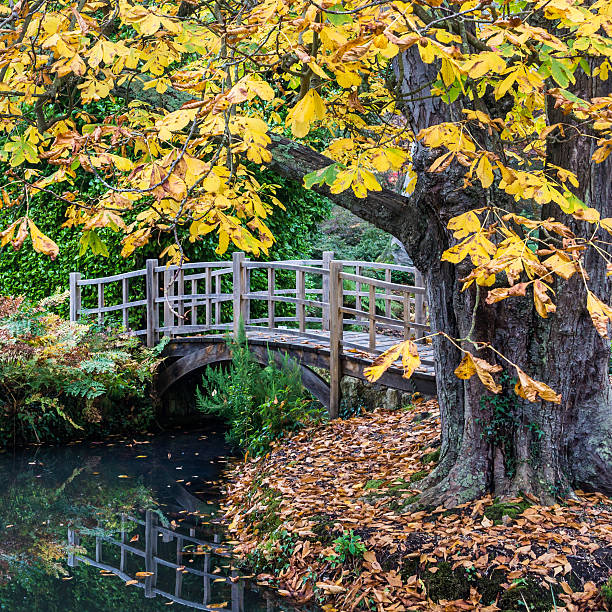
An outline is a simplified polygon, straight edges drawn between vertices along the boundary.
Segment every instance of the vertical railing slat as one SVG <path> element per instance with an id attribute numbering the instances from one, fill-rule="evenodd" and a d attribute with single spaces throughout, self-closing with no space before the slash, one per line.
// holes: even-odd
<path id="1" fill-rule="evenodd" d="M 415 323 L 423 325 L 426 323 L 426 315 L 424 293 L 417 293 L 415 296 Z M 424 287 L 424 281 L 423 277 L 419 271 L 415 271 L 415 286 Z M 416 338 L 420 339 L 425 335 L 422 329 L 416 328 Z"/>
<path id="2" fill-rule="evenodd" d="M 385 293 L 385 315 L 388 319 L 391 315 L 391 309 L 390 290 L 386 288 Z M 391 271 L 390 269 L 385 269 L 385 281 L 390 283 L 392 278 Z"/>
<path id="3" fill-rule="evenodd" d="M 305 274 L 303 270 L 296 270 L 296 307 L 299 331 L 304 333 L 305 329 Z"/>
<path id="4" fill-rule="evenodd" d="M 148 347 L 154 347 L 158 340 L 158 327 L 159 311 L 157 301 L 159 293 L 159 282 L 157 274 L 155 270 L 158 265 L 158 259 L 147 259 L 146 264 L 145 289 L 146 293 L 146 342 Z"/>
<path id="5" fill-rule="evenodd" d="M 185 317 L 185 292 L 184 269 L 182 268 L 175 272 L 177 291 L 178 302 L 175 302 L 175 309 L 178 313 L 177 318 L 177 327 L 179 330 L 186 324 Z"/>
<path id="6" fill-rule="evenodd" d="M 330 289 L 330 280 L 328 274 L 322 274 L 322 293 L 321 300 L 323 304 L 322 309 L 322 330 L 329 330 L 330 326 L 330 312 L 329 305 L 330 297 L 329 293 Z M 330 267 L 330 263 L 334 257 L 334 251 L 324 251 L 322 259 L 322 269 L 329 271 Z"/>
<path id="7" fill-rule="evenodd" d="M 411 315 L 411 303 L 410 296 L 409 292 L 405 291 L 403 293 L 403 311 L 404 333 L 404 340 L 408 340 L 410 337 Z"/>
<path id="8" fill-rule="evenodd" d="M 374 285 L 369 285 L 369 350 L 373 352 L 376 348 L 376 293 Z"/>
<path id="9" fill-rule="evenodd" d="M 76 322 L 79 318 L 81 310 L 81 289 L 79 282 L 81 279 L 81 273 L 77 272 L 72 272 L 69 276 L 70 300 L 70 321 Z"/>
<path id="10" fill-rule="evenodd" d="M 215 325 L 221 324 L 221 307 L 220 298 L 222 287 L 222 275 L 218 273 L 215 279 L 215 292 L 217 299 L 215 305 Z"/>
<path id="11" fill-rule="evenodd" d="M 208 329 L 212 324 L 212 300 L 210 297 L 207 297 L 205 307 L 205 324 Z M 207 267 L 206 271 L 205 286 L 205 292 L 207 296 L 210 296 L 212 293 L 212 269 Z"/>
<path id="12" fill-rule="evenodd" d="M 154 589 L 156 583 L 157 571 L 157 563 L 155 558 L 157 554 L 157 528 L 158 516 L 152 510 L 147 510 L 145 516 L 145 568 L 146 572 L 151 574 L 146 576 L 144 589 L 146 598 L 152 598 L 156 596 Z"/>
<path id="13" fill-rule="evenodd" d="M 237 336 L 241 318 L 246 323 L 246 316 L 245 307 L 246 301 L 244 297 L 246 286 L 246 279 L 244 261 L 244 253 L 240 252 L 234 252 L 232 262 L 233 284 L 233 331 L 235 336 Z"/>
<path id="14" fill-rule="evenodd" d="M 122 306 L 123 304 L 122 313 L 122 318 L 123 326 L 126 331 L 129 329 L 129 319 L 128 306 L 126 305 L 129 301 L 129 278 L 122 278 Z"/>
<path id="15" fill-rule="evenodd" d="M 274 298 L 275 286 L 275 268 L 268 268 L 267 272 L 268 278 L 268 325 L 269 329 L 273 329 L 275 326 L 275 302 Z"/>
<path id="16" fill-rule="evenodd" d="M 330 361 L 329 365 L 330 371 L 330 405 L 329 410 L 330 418 L 337 418 L 339 414 L 340 397 L 341 365 L 340 361 L 343 330 L 343 314 L 341 311 L 343 301 L 342 290 L 343 284 L 340 275 L 342 268 L 342 262 L 332 261 L 330 264 Z"/>
<path id="17" fill-rule="evenodd" d="M 104 313 L 100 311 L 105 306 L 104 295 L 104 283 L 100 282 L 97 285 L 97 292 L 98 300 L 97 298 L 98 307 L 97 320 L 99 325 L 103 325 L 104 321 Z"/>

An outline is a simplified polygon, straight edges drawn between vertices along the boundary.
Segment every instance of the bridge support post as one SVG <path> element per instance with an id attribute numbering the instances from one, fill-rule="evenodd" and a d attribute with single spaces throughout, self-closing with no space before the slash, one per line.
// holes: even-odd
<path id="1" fill-rule="evenodd" d="M 342 262 L 336 261 L 330 261 L 329 290 L 330 318 L 330 395 L 329 414 L 332 419 L 339 417 L 340 393 L 340 385 L 342 373 L 341 361 L 343 326 L 342 299 L 342 282 L 340 275 L 342 268 Z"/>
<path id="2" fill-rule="evenodd" d="M 329 307 L 330 299 L 330 280 L 329 275 L 322 274 L 322 301 L 323 305 L 322 310 L 322 330 L 330 330 L 330 311 Z M 322 255 L 322 268 L 329 271 L 331 262 L 334 258 L 334 251 L 324 251 Z"/>
<path id="3" fill-rule="evenodd" d="M 245 257 L 243 252 L 235 252 L 232 259 L 233 279 L 233 331 L 235 336 L 237 336 L 241 317 L 246 325 L 247 319 L 247 300 L 243 297 L 247 289 L 246 284 L 246 269 L 244 265 Z"/>
<path id="4" fill-rule="evenodd" d="M 158 259 L 146 259 L 146 266 L 145 288 L 146 292 L 146 342 L 148 347 L 153 347 L 157 343 L 159 339 L 157 330 L 158 326 L 158 306 L 157 301 L 159 290 L 158 277 L 155 270 L 158 265 Z"/>
<path id="5" fill-rule="evenodd" d="M 69 287 L 70 301 L 69 305 L 70 317 L 70 321 L 78 321 L 81 308 L 81 289 L 79 282 L 81 279 L 81 273 L 77 272 L 72 272 L 69 276 Z"/>
<path id="6" fill-rule="evenodd" d="M 415 323 L 423 325 L 426 321 L 427 316 L 426 313 L 424 294 L 418 292 L 415 296 Z M 415 270 L 415 286 L 420 287 L 424 287 L 424 279 L 421 273 Z M 419 339 L 425 335 L 423 329 L 417 328 L 415 336 Z"/>

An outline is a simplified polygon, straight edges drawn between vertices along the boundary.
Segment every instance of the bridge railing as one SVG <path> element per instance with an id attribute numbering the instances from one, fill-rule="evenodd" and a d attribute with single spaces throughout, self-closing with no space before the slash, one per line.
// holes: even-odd
<path id="1" fill-rule="evenodd" d="M 147 260 L 145 269 L 96 279 L 83 279 L 79 273 L 70 274 L 70 320 L 93 315 L 102 326 L 111 314 L 120 313 L 123 327 L 135 335 L 146 337 L 147 346 L 154 346 L 163 334 L 171 337 L 221 331 L 236 331 L 241 317 L 248 330 L 281 330 L 285 333 L 320 338 L 322 332 L 340 348 L 366 349 L 375 354 L 388 347 L 379 343 L 381 334 L 399 338 L 421 338 L 428 329 L 423 279 L 414 267 L 372 262 L 334 260 L 332 252 L 325 252 L 320 260 L 295 260 L 267 262 L 249 260 L 241 253 L 234 253 L 232 261 L 184 263 L 181 267 L 160 265 L 156 259 Z M 366 344 L 355 341 L 355 333 L 363 336 L 366 331 L 368 336 Z M 119 297 L 116 304 L 108 304 L 110 294 Z M 84 296 L 88 290 L 87 305 L 83 306 Z M 132 289 L 138 299 L 130 299 Z"/>

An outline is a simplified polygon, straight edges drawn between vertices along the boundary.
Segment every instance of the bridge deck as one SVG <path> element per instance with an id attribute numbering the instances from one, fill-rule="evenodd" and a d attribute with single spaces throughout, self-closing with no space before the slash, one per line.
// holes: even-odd
<path id="1" fill-rule="evenodd" d="M 304 366 L 329 370 L 331 357 L 329 332 L 320 330 L 310 330 L 303 335 L 292 329 L 248 330 L 247 335 L 250 349 L 260 361 L 266 362 L 268 349 L 280 355 L 285 353 Z M 173 338 L 165 351 L 165 355 L 178 361 L 166 368 L 160 377 L 159 390 L 163 393 L 173 382 L 186 374 L 211 363 L 230 359 L 230 353 L 226 346 L 227 334 L 185 336 Z M 341 375 L 364 379 L 364 369 L 371 364 L 374 357 L 399 342 L 401 338 L 377 333 L 375 351 L 369 351 L 369 334 L 348 331 L 344 335 L 344 342 L 340 356 Z M 432 345 L 420 345 L 419 350 L 421 364 L 409 380 L 403 377 L 403 371 L 399 362 L 391 366 L 379 381 L 381 385 L 407 392 L 420 392 L 427 395 L 435 395 L 436 389 Z M 321 394 L 330 393 L 327 387 Z M 315 393 L 326 404 L 320 395 Z"/>

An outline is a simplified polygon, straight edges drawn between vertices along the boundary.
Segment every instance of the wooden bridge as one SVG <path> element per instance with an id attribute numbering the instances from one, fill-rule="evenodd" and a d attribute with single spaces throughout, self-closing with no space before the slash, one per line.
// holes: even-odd
<path id="1" fill-rule="evenodd" d="M 267 364 L 270 355 L 279 362 L 286 355 L 300 363 L 304 386 L 327 407 L 332 418 L 338 416 L 341 378 L 346 375 L 364 379 L 363 370 L 375 357 L 403 339 L 423 337 L 429 330 L 422 278 L 414 267 L 359 261 L 334 260 L 332 252 L 324 252 L 322 260 L 252 261 L 235 252 L 232 261 L 185 263 L 181 267 L 160 265 L 156 259 L 147 260 L 146 268 L 103 278 L 83 279 L 80 273 L 70 274 L 70 318 L 74 321 L 94 316 L 101 326 L 112 319 L 153 347 L 165 336 L 171 339 L 165 350 L 167 367 L 160 373 L 158 385 L 161 393 L 166 392 L 175 382 L 209 364 L 227 362 L 231 357 L 226 341 L 227 332 L 237 333 L 240 320 L 244 321 L 251 352 L 262 364 Z M 420 348 L 421 366 L 409 381 L 403 377 L 400 365 L 395 363 L 379 381 L 382 385 L 404 391 L 434 395 L 436 390 L 431 346 L 426 344 Z M 317 368 L 329 371 L 329 383 L 316 372 Z"/>

